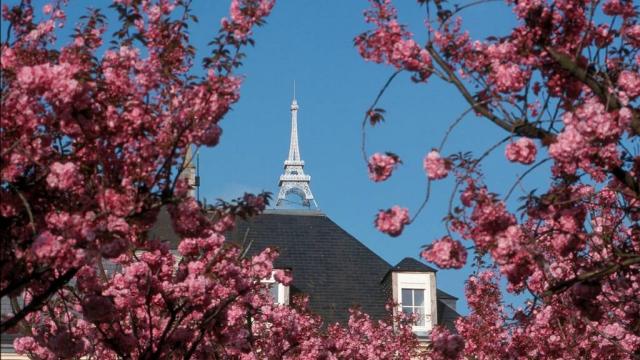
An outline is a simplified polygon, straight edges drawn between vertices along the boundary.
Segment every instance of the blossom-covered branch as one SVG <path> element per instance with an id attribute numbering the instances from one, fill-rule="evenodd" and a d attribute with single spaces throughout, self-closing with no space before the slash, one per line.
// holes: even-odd
<path id="1" fill-rule="evenodd" d="M 408 28 L 401 24 L 391 0 L 373 0 L 364 20 L 374 27 L 356 37 L 356 46 L 364 59 L 412 73 L 414 82 L 426 84 L 433 73 L 454 87 L 476 114 L 509 133 L 504 153 L 507 161 L 527 167 L 525 175 L 549 159 L 550 187 L 541 193 L 525 193 L 514 210 L 485 184 L 478 162 L 470 153 L 443 155 L 443 149 L 427 154 L 424 166 L 429 180 L 442 180 L 453 174 L 456 183 L 449 212 L 445 216 L 446 236 L 425 247 L 423 258 L 445 268 L 462 268 L 467 262 L 467 249 L 475 249 L 474 266 L 496 269 L 469 278 L 467 298 L 473 313 L 456 324 L 465 346 L 449 334 L 438 332 L 433 335 L 435 356 L 454 358 L 466 356 L 477 358 L 530 357 L 635 358 L 640 344 L 640 333 L 637 322 L 640 299 L 638 295 L 640 232 L 637 224 L 640 217 L 640 156 L 637 152 L 640 91 L 640 27 L 636 5 L 631 0 L 583 1 L 506 1 L 518 23 L 507 36 L 475 40 L 464 30 L 461 15 L 468 6 L 453 5 L 443 1 L 419 1 L 433 17 L 425 18 L 427 41 L 418 46 Z M 503 307 L 496 277 L 506 277 L 509 292 L 530 294 L 532 298 L 526 309 L 515 309 L 511 317 Z M 541 152 L 545 160 L 534 162 Z M 410 43 L 413 51 L 403 51 Z"/>

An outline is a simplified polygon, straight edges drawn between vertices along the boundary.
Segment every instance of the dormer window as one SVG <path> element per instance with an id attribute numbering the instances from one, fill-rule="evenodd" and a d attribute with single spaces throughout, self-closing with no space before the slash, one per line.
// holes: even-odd
<path id="1" fill-rule="evenodd" d="M 275 304 L 280 304 L 285 305 L 289 303 L 289 287 L 275 281 L 274 274 L 272 273 L 269 279 L 261 280 L 268 286 L 269 292 Z"/>
<path id="2" fill-rule="evenodd" d="M 408 315 L 414 315 L 416 320 L 413 326 L 413 331 L 422 339 L 426 339 L 428 332 L 438 323 L 436 285 L 435 270 L 412 258 L 405 258 L 398 264 L 391 269 L 386 278 L 391 289 L 393 299 L 398 305 L 397 311 L 401 311 Z"/>

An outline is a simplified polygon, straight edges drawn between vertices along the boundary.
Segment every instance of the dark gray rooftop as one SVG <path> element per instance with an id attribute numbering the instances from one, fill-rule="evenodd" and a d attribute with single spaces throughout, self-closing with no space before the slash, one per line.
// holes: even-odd
<path id="1" fill-rule="evenodd" d="M 388 297 L 380 284 L 389 268 L 389 264 L 342 229 L 322 213 L 282 211 L 269 211 L 246 222 L 240 222 L 230 236 L 231 241 L 241 243 L 246 234 L 245 244 L 250 243 L 248 255 L 253 255 L 267 247 L 276 248 L 280 254 L 274 265 L 279 268 L 287 268 L 292 270 L 294 280 L 291 287 L 291 295 L 300 294 L 310 294 L 310 309 L 322 316 L 326 323 L 341 322 L 348 318 L 348 309 L 357 305 L 365 312 L 376 318 L 385 317 L 385 304 Z"/>
<path id="2" fill-rule="evenodd" d="M 399 271 L 436 272 L 432 268 L 412 258 L 406 258 L 394 267 L 372 251 L 321 212 L 300 210 L 270 210 L 247 221 L 239 222 L 235 230 L 228 235 L 229 240 L 241 245 L 249 246 L 248 254 L 253 255 L 267 247 L 275 248 L 281 253 L 275 263 L 275 267 L 292 269 L 293 279 L 291 294 L 310 294 L 310 309 L 321 316 L 327 323 L 340 322 L 345 323 L 348 318 L 348 309 L 357 305 L 365 312 L 378 319 L 386 317 L 385 305 L 391 296 L 382 283 L 387 273 L 398 268 Z M 457 299 L 438 289 L 437 299 Z M 438 305 L 439 309 L 455 311 L 449 307 L 445 309 Z"/>
<path id="3" fill-rule="evenodd" d="M 310 294 L 310 309 L 324 318 L 326 323 L 345 322 L 348 318 L 348 309 L 354 306 L 358 306 L 373 317 L 379 319 L 387 316 L 385 305 L 391 296 L 382 282 L 390 271 L 413 272 L 437 272 L 433 268 L 413 258 L 407 257 L 394 266 L 388 263 L 335 223 L 321 211 L 301 209 L 271 209 L 247 221 L 240 221 L 232 232 L 228 234 L 228 240 L 248 249 L 247 254 L 252 256 L 267 247 L 278 249 L 281 254 L 274 265 L 279 268 L 287 268 L 293 271 L 294 279 L 291 289 L 291 295 L 300 294 Z M 151 238 L 158 238 L 171 243 L 175 248 L 180 238 L 174 231 L 169 213 L 163 208 L 159 213 L 157 222 L 147 235 Z M 456 297 L 437 288 L 438 310 L 438 323 L 452 326 L 452 322 L 458 315 L 455 310 Z"/>
<path id="4" fill-rule="evenodd" d="M 425 264 L 413 258 L 406 257 L 397 264 L 391 269 L 395 272 L 436 272 L 438 271 Z"/>
<path id="5" fill-rule="evenodd" d="M 175 231 L 173 227 L 171 217 L 168 211 L 164 206 L 159 211 L 157 217 L 156 222 L 146 235 L 150 239 L 159 239 L 166 242 L 170 243 L 172 248 L 176 248 L 180 240 L 179 235 Z"/>
<path id="6" fill-rule="evenodd" d="M 455 328 L 454 322 L 459 316 L 455 309 L 447 305 L 448 301 L 438 300 L 437 304 L 438 320 L 438 325 L 443 325 L 450 330 L 454 332 L 458 332 Z"/>

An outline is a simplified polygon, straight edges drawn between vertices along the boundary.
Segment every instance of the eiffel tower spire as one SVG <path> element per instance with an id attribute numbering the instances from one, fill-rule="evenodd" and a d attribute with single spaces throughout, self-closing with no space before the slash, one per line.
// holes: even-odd
<path id="1" fill-rule="evenodd" d="M 316 209 L 318 206 L 312 194 L 309 186 L 311 177 L 303 172 L 304 162 L 301 158 L 299 149 L 297 125 L 297 112 L 299 108 L 295 95 L 295 81 L 294 83 L 294 96 L 291 105 L 291 136 L 289 154 L 287 160 L 284 161 L 284 174 L 280 176 L 279 183 L 279 191 L 276 206 L 280 206 L 285 199 L 286 201 L 286 196 L 292 193 L 298 196 L 302 199 L 302 204 L 307 207 L 311 207 L 312 202 Z"/>
<path id="2" fill-rule="evenodd" d="M 182 171 L 179 177 L 186 180 L 189 187 L 188 193 L 190 197 L 197 199 L 197 190 L 199 186 L 199 177 L 197 171 L 196 164 L 196 160 L 193 153 L 192 145 L 188 145 L 184 160 L 183 167 Z"/>

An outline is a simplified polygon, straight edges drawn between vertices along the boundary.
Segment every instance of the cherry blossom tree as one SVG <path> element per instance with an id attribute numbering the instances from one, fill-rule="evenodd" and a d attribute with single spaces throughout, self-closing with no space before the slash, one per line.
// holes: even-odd
<path id="1" fill-rule="evenodd" d="M 373 27 L 355 38 L 356 47 L 365 60 L 388 65 L 396 70 L 386 83 L 363 119 L 363 154 L 373 180 L 387 180 L 400 161 L 382 162 L 377 154 L 368 161 L 364 140 L 367 124 L 378 127 L 385 113 L 377 104 L 389 84 L 400 71 L 410 73 L 415 84 L 426 85 L 439 79 L 457 90 L 468 107 L 444 135 L 444 140 L 425 156 L 424 165 L 428 184 L 451 176 L 454 182 L 450 206 L 444 208 L 446 235 L 425 247 L 421 254 L 427 260 L 445 268 L 462 268 L 467 262 L 467 250 L 474 250 L 472 265 L 477 269 L 467 282 L 466 295 L 472 314 L 457 321 L 457 335 L 438 328 L 432 334 L 434 358 L 575 358 L 628 359 L 640 357 L 640 159 L 638 148 L 640 132 L 640 28 L 637 4 L 630 0 L 506 0 L 518 25 L 506 36 L 474 40 L 464 28 L 464 11 L 471 6 L 482 6 L 483 0 L 456 5 L 444 0 L 420 0 L 416 6 L 426 6 L 425 42 L 421 45 L 401 22 L 391 0 L 372 0 L 364 20 Z M 463 118 L 473 115 L 505 131 L 506 138 L 476 156 L 446 153 L 446 139 L 463 124 Z M 492 189 L 483 179 L 481 164 L 488 154 L 503 149 L 507 161 L 529 167 L 510 189 Z M 428 197 L 411 218 L 397 207 L 379 212 L 375 226 L 395 237 L 417 216 L 428 201 Z M 552 185 L 541 193 L 531 192 L 517 201 L 508 201 L 521 179 L 534 171 L 547 173 Z M 530 298 L 524 308 L 509 310 L 503 302 L 499 282 L 506 281 L 507 291 Z"/>
<path id="2" fill-rule="evenodd" d="M 253 44 L 252 29 L 263 24 L 274 5 L 274 0 L 232 0 L 228 17 L 222 19 L 219 32 L 211 39 L 212 51 L 199 70 L 187 26 L 197 20 L 189 0 L 115 0 L 111 7 L 119 19 L 114 29 L 101 9 L 90 10 L 76 26 L 70 43 L 56 48 L 58 29 L 65 25 L 65 1 L 55 1 L 38 9 L 28 0 L 15 5 L 3 5 L 2 16 L 9 26 L 1 46 L 2 90 L 0 220 L 2 231 L 0 297 L 11 299 L 13 313 L 2 315 L 1 333 L 17 331 L 23 335 L 13 343 L 18 353 L 38 359 L 82 358 L 162 359 L 222 358 L 261 359 L 302 358 L 362 359 L 388 357 L 407 359 L 418 354 L 409 318 L 399 317 L 377 322 L 354 309 L 348 325 L 325 324 L 307 309 L 305 298 L 293 299 L 291 306 L 275 305 L 263 280 L 274 275 L 277 282 L 289 284 L 291 275 L 272 268 L 277 252 L 269 248 L 247 259 L 242 248 L 225 242 L 224 235 L 238 220 L 259 214 L 269 202 L 269 193 L 252 195 L 204 209 L 189 194 L 191 184 L 181 175 L 191 162 L 190 147 L 215 147 L 221 135 L 220 121 L 238 99 L 242 77 L 237 74 L 247 45 Z M 162 208 L 167 209 L 180 240 L 175 250 L 164 240 L 148 233 Z"/>

